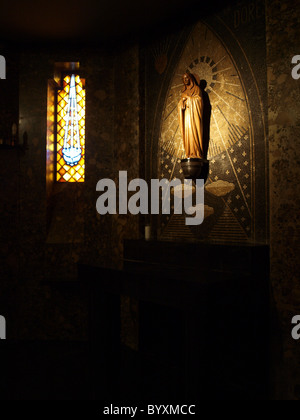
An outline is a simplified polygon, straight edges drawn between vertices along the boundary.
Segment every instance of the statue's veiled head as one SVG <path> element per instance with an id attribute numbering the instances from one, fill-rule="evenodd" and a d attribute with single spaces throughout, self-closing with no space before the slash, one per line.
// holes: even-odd
<path id="1" fill-rule="evenodd" d="M 197 83 L 196 79 L 193 74 L 189 73 L 185 73 L 182 77 L 183 83 L 184 85 L 183 92 L 189 96 L 192 96 L 196 94 L 199 94 L 199 87 Z"/>
<path id="2" fill-rule="evenodd" d="M 189 73 L 185 73 L 183 76 L 183 82 L 185 86 L 190 86 L 192 83 L 192 79 L 190 74 Z"/>

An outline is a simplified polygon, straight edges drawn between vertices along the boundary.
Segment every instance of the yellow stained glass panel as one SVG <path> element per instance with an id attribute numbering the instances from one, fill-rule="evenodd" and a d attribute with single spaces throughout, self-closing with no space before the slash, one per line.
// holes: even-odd
<path id="1" fill-rule="evenodd" d="M 58 90 L 57 99 L 57 124 L 56 173 L 56 178 L 58 182 L 84 182 L 85 176 L 85 112 L 86 108 L 85 97 L 85 89 L 79 75 L 69 75 L 63 78 L 63 86 L 61 90 Z M 76 158 L 72 157 L 76 154 Z"/>

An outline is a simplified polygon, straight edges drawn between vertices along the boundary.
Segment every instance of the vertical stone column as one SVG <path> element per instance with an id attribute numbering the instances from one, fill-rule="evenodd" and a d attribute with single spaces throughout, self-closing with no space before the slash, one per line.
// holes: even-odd
<path id="1" fill-rule="evenodd" d="M 295 81 L 291 75 L 292 66 L 291 62 L 294 55 L 300 54 L 299 43 L 300 9 L 298 0 L 266 0 L 266 11 L 268 86 L 269 150 L 270 189 L 270 235 L 271 257 L 271 282 L 278 316 L 280 336 L 277 341 L 273 340 L 273 351 L 278 356 L 273 360 L 271 371 L 274 376 L 271 382 L 275 383 L 274 398 L 293 399 L 300 399 L 300 369 L 299 360 L 300 344 L 292 340 L 291 335 L 292 328 L 291 323 L 292 317 L 300 312 L 300 285 L 299 281 L 300 261 L 299 255 L 300 243 L 300 186 L 299 182 L 300 142 L 300 81 Z M 283 342 L 283 349 L 278 345 L 274 346 L 276 342 Z M 275 331 L 277 327 L 273 326 L 271 331 Z"/>
<path id="2" fill-rule="evenodd" d="M 114 167 L 116 184 L 118 183 L 119 171 L 128 171 L 128 182 L 135 178 L 139 178 L 139 79 L 139 47 L 136 45 L 118 53 L 115 59 L 115 104 L 114 127 Z M 126 215 L 117 215 L 113 224 L 114 246 L 114 257 L 118 266 L 122 265 L 121 261 L 123 257 L 123 239 L 137 239 L 139 234 L 139 216 Z"/>
<path id="3" fill-rule="evenodd" d="M 140 173 L 139 120 L 140 102 L 139 87 L 139 47 L 136 45 L 120 51 L 115 58 L 115 104 L 114 127 L 114 169 L 116 185 L 118 185 L 119 171 L 127 171 L 128 175 L 128 182 L 139 177 Z M 124 239 L 138 239 L 139 235 L 139 216 L 129 215 L 117 215 L 113 217 L 112 234 L 112 241 L 113 253 L 112 257 L 115 267 L 121 269 L 123 266 L 123 245 Z M 127 297 L 122 297 L 121 302 L 121 333 L 122 343 L 132 349 L 138 349 L 138 302 Z"/>

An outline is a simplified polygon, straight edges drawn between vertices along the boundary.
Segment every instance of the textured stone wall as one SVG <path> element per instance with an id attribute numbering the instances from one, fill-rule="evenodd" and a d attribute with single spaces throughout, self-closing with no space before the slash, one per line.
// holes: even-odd
<path id="1" fill-rule="evenodd" d="M 132 47 L 119 53 L 115 58 L 115 87 L 114 146 L 114 178 L 118 186 L 119 171 L 128 171 L 128 182 L 133 179 L 139 178 L 140 166 L 139 157 L 139 112 L 140 108 L 139 85 L 139 48 Z M 114 267 L 121 269 L 123 265 L 123 241 L 128 238 L 139 239 L 139 216 L 127 215 L 119 215 L 113 216 L 112 242 Z M 125 296 L 121 300 L 121 337 L 123 344 L 133 349 L 138 349 L 138 302 Z"/>
<path id="2" fill-rule="evenodd" d="M 85 340 L 88 333 L 88 296 L 69 286 L 62 289 L 57 282 L 77 280 L 77 265 L 79 261 L 113 268 L 122 266 L 123 250 L 123 238 L 138 238 L 139 218 L 130 216 L 98 216 L 96 209 L 96 202 L 99 195 L 96 191 L 96 183 L 103 178 L 118 179 L 119 170 L 129 170 L 128 179 L 139 177 L 139 97 L 138 46 L 128 50 L 111 52 L 94 50 L 50 52 L 38 51 L 22 53 L 20 57 L 20 79 L 14 77 L 14 83 L 20 87 L 19 101 L 12 102 L 7 95 L 4 102 L 11 105 L 7 109 L 17 109 L 20 105 L 20 139 L 27 131 L 29 148 L 24 154 L 13 151 L 1 151 L 1 166 L 2 194 L 7 198 L 1 202 L 2 217 L 0 246 L 2 251 L 1 294 L 3 301 L 12 302 L 10 323 L 10 308 L 0 305 L 8 318 L 10 339 L 31 339 Z M 55 62 L 80 61 L 82 77 L 86 79 L 86 183 L 78 185 L 68 184 L 50 185 L 46 178 L 47 102 L 48 80 L 53 78 Z"/>
<path id="3" fill-rule="evenodd" d="M 15 292 L 18 284 L 19 255 L 19 242 L 17 238 L 19 223 L 19 216 L 20 166 L 20 154 L 17 149 L 11 150 L 4 150 L 1 144 L 0 149 L 0 253 L 0 310 L 1 314 L 6 314 L 7 321 L 12 325 L 15 323 L 15 308 L 18 307 L 18 298 Z M 9 52 L 0 43 L 1 55 L 5 55 L 6 63 L 6 80 L 0 80 L 0 143 L 11 144 L 12 124 L 18 122 L 18 107 L 19 109 L 18 96 L 19 87 L 18 80 L 18 54 Z M 8 294 L 12 297 L 10 301 L 7 298 Z"/>
<path id="4" fill-rule="evenodd" d="M 139 49 L 135 47 L 120 52 L 115 58 L 115 89 L 114 144 L 114 158 L 113 162 L 114 176 L 117 185 L 120 171 L 128 171 L 128 182 L 133 179 L 139 178 L 139 109 L 140 105 L 139 92 Z M 113 259 L 119 268 L 122 264 L 121 259 L 123 255 L 123 240 L 128 237 L 138 239 L 139 231 L 139 217 L 128 214 L 124 216 L 118 215 L 113 217 Z"/>
<path id="5" fill-rule="evenodd" d="M 14 82 L 18 79 L 18 72 L 19 68 L 18 64 L 19 58 L 18 53 L 9 51 L 2 45 L 0 40 L 0 55 L 5 56 L 6 72 L 6 79 L 0 79 L 0 144 L 5 143 L 10 144 L 11 140 L 12 128 L 13 123 L 18 124 L 18 102 L 19 84 Z"/>
<path id="6" fill-rule="evenodd" d="M 275 387 L 274 392 L 274 398 L 300 399 L 300 345 L 291 338 L 291 318 L 300 313 L 300 296 L 299 279 L 300 261 L 299 257 L 300 245 L 300 194 L 299 173 L 300 151 L 300 82 L 294 80 L 291 76 L 291 61 L 293 56 L 299 54 L 300 48 L 299 40 L 300 12 L 299 2 L 295 0 L 281 1 L 267 0 L 266 6 L 267 26 L 267 49 L 269 116 L 269 158 L 270 180 L 270 233 L 271 255 L 271 280 L 275 303 L 278 314 L 279 330 L 280 336 L 273 338 L 273 349 L 275 356 L 273 363 L 272 370 Z M 277 331 L 276 323 L 272 328 L 272 332 Z"/>

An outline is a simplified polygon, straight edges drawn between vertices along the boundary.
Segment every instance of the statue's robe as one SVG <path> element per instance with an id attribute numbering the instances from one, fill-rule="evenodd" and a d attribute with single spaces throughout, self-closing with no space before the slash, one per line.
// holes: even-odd
<path id="1" fill-rule="evenodd" d="M 202 95 L 200 89 L 197 89 L 195 93 L 190 96 L 186 94 L 183 94 L 178 106 L 179 116 L 179 123 L 183 140 L 186 156 L 188 158 L 195 158 L 206 159 L 206 155 L 207 153 L 205 145 L 203 143 L 203 109 L 204 107 Z"/>

